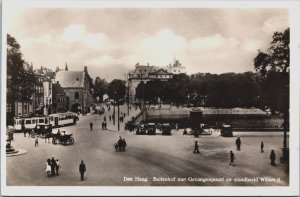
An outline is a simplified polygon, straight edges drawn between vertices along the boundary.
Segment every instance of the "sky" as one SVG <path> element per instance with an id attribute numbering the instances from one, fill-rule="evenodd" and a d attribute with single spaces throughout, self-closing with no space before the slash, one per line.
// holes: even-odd
<path id="1" fill-rule="evenodd" d="M 16 38 L 21 46 L 21 51 L 26 61 L 33 64 L 34 68 L 45 67 L 55 70 L 57 66 L 64 68 L 67 62 L 69 70 L 83 70 L 83 66 L 87 66 L 92 79 L 98 76 L 109 81 L 116 78 L 125 79 L 125 73 L 134 68 L 135 64 L 165 66 L 178 60 L 186 67 L 187 74 L 202 72 L 218 73 L 254 71 L 253 60 L 257 54 L 257 50 L 266 50 L 271 42 L 272 36 L 275 31 L 284 31 L 288 26 L 288 9 L 265 9 L 195 8 L 89 8 L 82 9 L 78 8 L 19 8 L 10 10 L 7 17 L 7 33 Z"/>

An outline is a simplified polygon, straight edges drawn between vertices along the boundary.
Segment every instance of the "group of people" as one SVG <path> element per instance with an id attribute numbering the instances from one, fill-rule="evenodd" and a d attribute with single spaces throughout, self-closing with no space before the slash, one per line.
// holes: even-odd
<path id="1" fill-rule="evenodd" d="M 127 143 L 124 137 L 123 140 L 121 136 L 120 136 L 118 141 L 116 141 L 118 142 L 114 144 L 114 147 L 117 153 L 119 151 L 120 152 L 124 152 L 126 147 L 127 147 Z"/>
<path id="2" fill-rule="evenodd" d="M 59 174 L 59 169 L 61 168 L 60 163 L 58 159 L 55 160 L 53 156 L 52 155 L 52 159 L 48 158 L 50 159 L 47 159 L 46 168 L 46 172 L 48 177 L 53 176 L 58 176 Z"/>
<path id="3" fill-rule="evenodd" d="M 276 156 L 274 150 L 271 150 L 270 158 L 271 162 L 271 165 L 273 166 L 277 165 L 275 163 Z M 232 150 L 230 150 L 230 161 L 229 165 L 235 166 L 234 165 L 235 156 Z M 194 143 L 194 149 L 193 153 L 195 154 L 196 153 L 200 153 L 199 148 L 199 147 L 197 139 Z M 237 151 L 240 151 L 241 149 L 241 140 L 239 136 L 238 139 L 237 137 L 235 144 L 236 142 Z M 260 145 L 261 153 L 265 152 L 264 151 L 264 145 L 263 140 Z"/>
<path id="4" fill-rule="evenodd" d="M 276 165 L 275 162 L 276 157 L 275 152 L 274 150 L 271 150 L 270 158 L 271 162 L 271 165 L 274 166 Z M 237 151 L 240 151 L 241 149 L 241 140 L 239 136 L 236 140 L 236 143 Z M 230 164 L 228 165 L 233 165 L 234 167 L 234 162 L 235 158 L 234 154 L 231 149 L 230 154 Z M 264 143 L 262 140 L 260 144 L 261 153 L 264 153 Z"/>

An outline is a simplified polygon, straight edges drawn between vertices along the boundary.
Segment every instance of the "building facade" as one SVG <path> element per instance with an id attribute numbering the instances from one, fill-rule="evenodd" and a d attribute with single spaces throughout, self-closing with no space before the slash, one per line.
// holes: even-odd
<path id="1" fill-rule="evenodd" d="M 137 87 L 139 83 L 143 81 L 145 84 L 147 81 L 154 80 L 158 80 L 165 81 L 172 78 L 175 74 L 185 73 L 185 67 L 181 65 L 181 63 L 177 60 L 173 63 L 175 64 L 170 64 L 167 66 L 161 67 L 163 66 L 157 66 L 149 65 L 149 63 L 146 65 L 140 65 L 138 62 L 135 66 L 135 69 L 129 72 L 128 75 L 128 79 L 127 81 L 129 92 L 128 94 L 130 102 L 132 103 L 136 102 L 135 97 L 136 91 L 136 87 Z"/>
<path id="2" fill-rule="evenodd" d="M 87 66 L 86 68 L 85 66 L 84 71 L 68 71 L 70 70 L 58 71 L 56 74 L 55 82 L 60 84 L 60 85 L 64 91 L 65 95 L 67 97 L 68 103 L 67 101 L 68 111 L 83 113 L 84 113 L 88 112 L 91 106 L 92 100 L 90 85 L 89 78 L 88 80 L 87 73 Z"/>
<path id="3" fill-rule="evenodd" d="M 59 83 L 53 83 L 52 86 L 52 113 L 63 113 L 68 111 L 69 110 L 68 106 L 69 106 L 68 102 L 68 98 L 65 94 L 64 90 Z"/>

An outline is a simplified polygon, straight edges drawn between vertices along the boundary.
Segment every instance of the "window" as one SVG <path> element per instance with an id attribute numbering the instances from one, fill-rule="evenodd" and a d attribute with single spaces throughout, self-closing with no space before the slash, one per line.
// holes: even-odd
<path id="1" fill-rule="evenodd" d="M 75 92 L 75 99 L 79 99 L 79 92 Z"/>
<path id="2" fill-rule="evenodd" d="M 11 103 L 7 103 L 6 108 L 7 112 L 12 112 L 12 107 Z"/>
<path id="3" fill-rule="evenodd" d="M 27 120 L 26 119 L 25 124 L 31 124 L 31 120 Z"/>

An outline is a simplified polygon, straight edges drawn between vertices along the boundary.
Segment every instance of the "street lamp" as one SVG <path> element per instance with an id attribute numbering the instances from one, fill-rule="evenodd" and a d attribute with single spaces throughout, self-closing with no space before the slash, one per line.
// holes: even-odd
<path id="1" fill-rule="evenodd" d="M 116 97 L 116 90 L 114 93 L 113 109 L 113 125 L 115 125 L 115 111 Z"/>
<path id="2" fill-rule="evenodd" d="M 129 98 L 129 74 L 127 75 L 128 74 L 124 74 L 126 82 L 127 82 L 127 114 L 129 117 L 129 110 L 130 106 L 128 105 L 130 105 Z"/>

